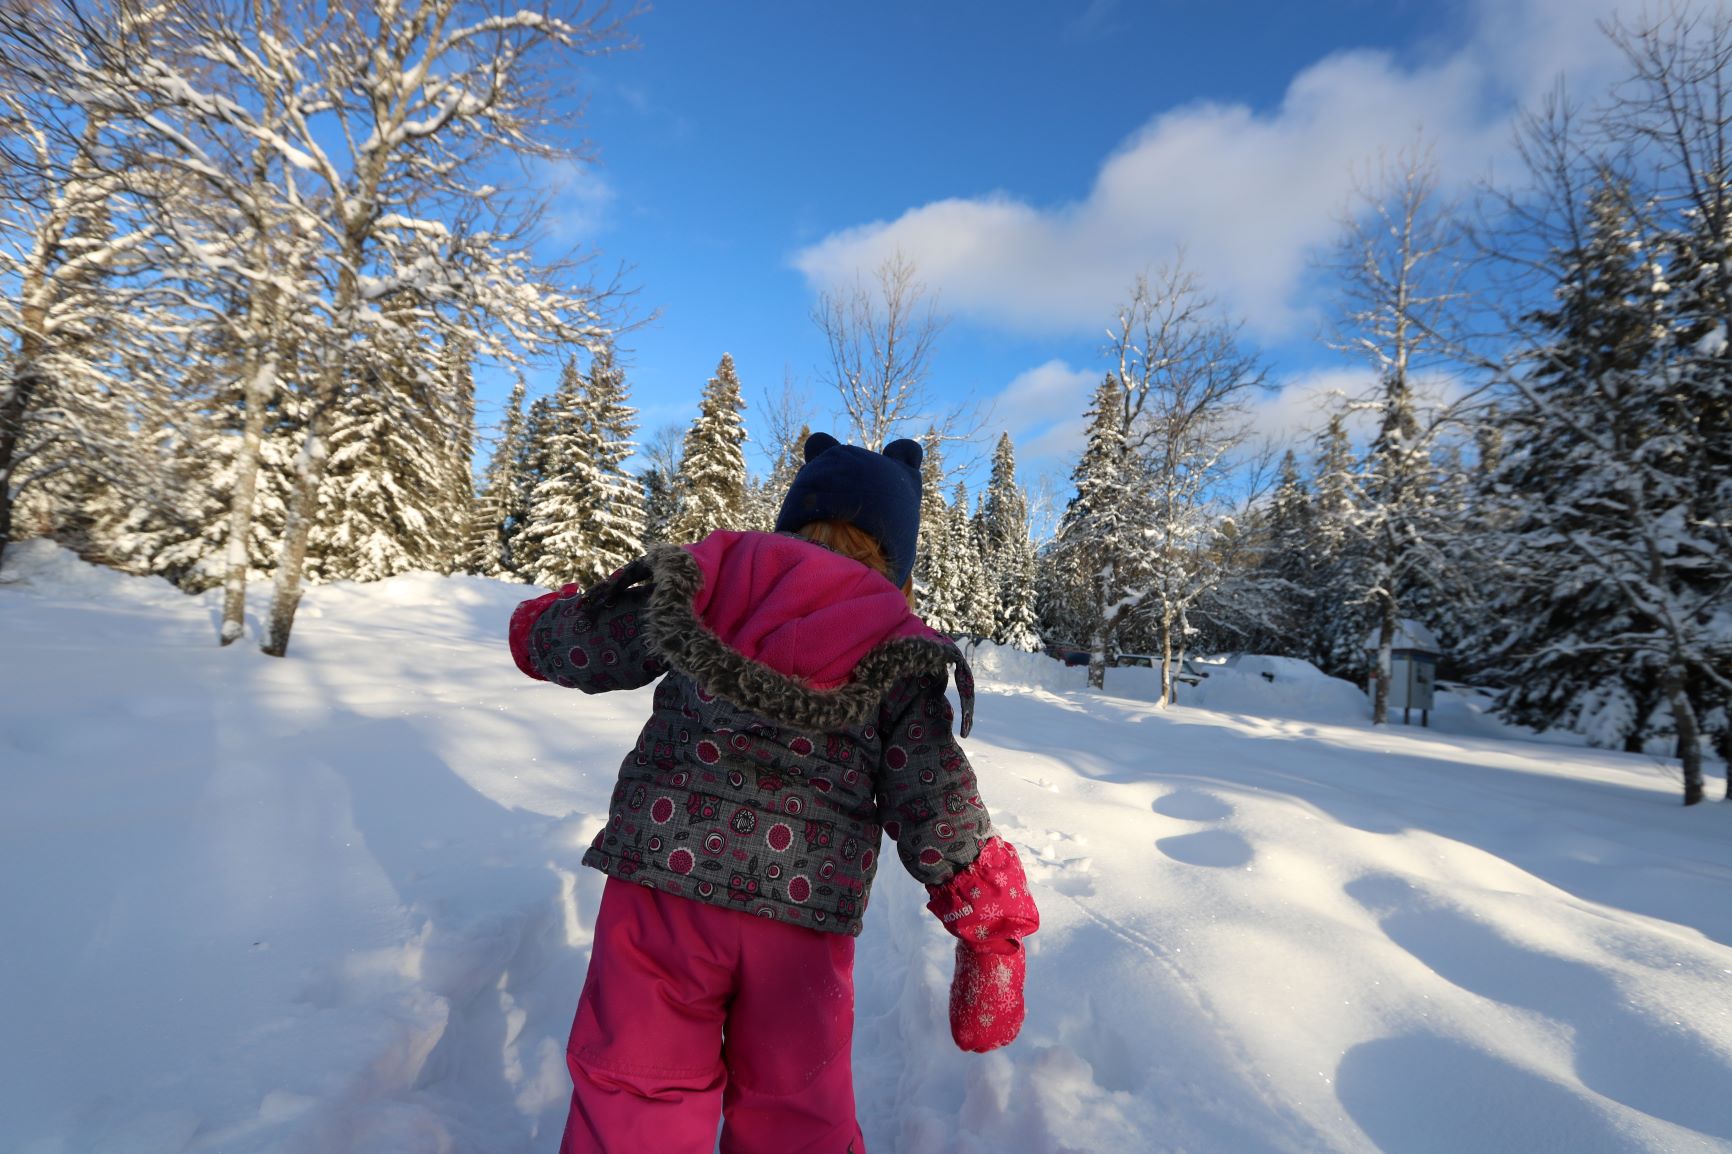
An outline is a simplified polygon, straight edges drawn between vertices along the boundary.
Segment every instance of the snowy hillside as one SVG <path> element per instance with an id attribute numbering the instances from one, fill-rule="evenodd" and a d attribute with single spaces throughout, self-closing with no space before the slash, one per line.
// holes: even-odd
<path id="1" fill-rule="evenodd" d="M 944 1023 L 950 952 L 917 887 L 890 863 L 880 875 L 858 957 L 857 1085 L 868 1144 L 875 1153 L 1438 1151 L 1728 1151 L 1732 1134 L 1732 804 L 1680 807 L 1673 768 L 1657 760 L 1518 739 L 1453 699 L 1434 729 L 1371 729 L 1348 686 L 1213 678 L 1194 705 L 1155 709 L 1142 671 L 1113 671 L 1105 697 L 1047 659 L 982 653 L 977 728 L 966 744 L 999 825 L 1029 862 L 1045 924 L 1031 944 L 1028 1026 L 1014 1047 L 982 1058 L 956 1052 Z M 590 699 L 522 678 L 503 649 L 504 620 L 525 588 L 477 579 L 414 576 L 310 591 L 286 662 L 214 645 L 217 603 L 87 567 L 37 541 L 9 549 L 0 617 L 0 1151 L 36 1153 L 553 1151 L 568 1095 L 561 1048 L 585 967 L 601 877 L 577 864 L 606 807 L 614 766 L 647 712 L 649 690 Z"/>

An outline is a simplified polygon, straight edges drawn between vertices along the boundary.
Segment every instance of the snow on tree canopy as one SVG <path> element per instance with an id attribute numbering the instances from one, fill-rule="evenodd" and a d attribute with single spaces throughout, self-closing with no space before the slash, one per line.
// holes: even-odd
<path id="1" fill-rule="evenodd" d="M 687 434 L 676 480 L 679 508 L 668 531 L 669 540 L 684 543 L 700 540 L 713 531 L 740 527 L 746 503 L 747 474 L 743 450 L 746 434 L 741 414 L 745 407 L 732 356 L 725 353 L 702 393 L 698 415 Z"/>

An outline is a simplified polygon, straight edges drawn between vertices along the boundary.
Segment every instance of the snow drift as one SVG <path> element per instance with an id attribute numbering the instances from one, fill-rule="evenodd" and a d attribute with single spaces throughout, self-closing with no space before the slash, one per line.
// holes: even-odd
<path id="1" fill-rule="evenodd" d="M 1462 700 L 1438 711 L 1439 729 L 1368 726 L 1363 693 L 1297 669 L 1237 672 L 1162 711 L 1142 670 L 1111 670 L 1104 696 L 1046 657 L 981 651 L 978 728 L 966 745 L 1002 833 L 1023 851 L 1044 916 L 1030 949 L 1029 1023 L 1015 1046 L 981 1058 L 953 1050 L 944 1017 L 950 953 L 916 886 L 886 866 L 858 952 L 857 1088 L 870 1149 L 925 1154 L 1193 1151 L 1726 1151 L 1732 1144 L 1732 805 L 1678 806 L 1675 767 L 1660 760 L 1517 739 Z M 309 591 L 288 660 L 214 646 L 217 602 L 91 568 L 40 542 L 10 548 L 0 598 L 0 914 L 9 942 L 0 955 L 0 1151 L 71 1152 L 550 1151 L 568 1094 L 561 1047 L 585 968 L 601 877 L 576 863 L 606 807 L 615 763 L 647 713 L 647 690 L 589 699 L 520 677 L 503 651 L 503 625 L 523 586 L 421 575 Z"/>

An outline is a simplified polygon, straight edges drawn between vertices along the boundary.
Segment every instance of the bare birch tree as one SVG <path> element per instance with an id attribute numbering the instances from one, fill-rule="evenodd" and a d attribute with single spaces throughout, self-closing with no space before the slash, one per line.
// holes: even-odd
<path id="1" fill-rule="evenodd" d="M 1190 609 L 1221 583 L 1227 573 L 1217 544 L 1230 503 L 1227 486 L 1247 438 L 1246 403 L 1264 381 L 1258 358 L 1241 347 L 1236 326 L 1226 321 L 1179 256 L 1150 275 L 1138 277 L 1107 334 L 1106 357 L 1112 366 L 1092 396 L 1087 444 L 1072 476 L 1077 492 L 1061 515 L 1047 556 L 1043 615 L 1052 627 L 1078 641 L 1086 638 L 1090 654 L 1089 685 L 1101 688 L 1125 631 L 1141 621 L 1154 627 L 1162 654 L 1163 703 L 1171 702 L 1174 674 L 1183 660 Z"/>
<path id="2" fill-rule="evenodd" d="M 104 109 L 80 103 L 51 70 L 54 56 L 69 37 L 58 9 L 0 4 L 0 331 L 5 334 L 0 380 L 0 557 L 16 532 L 15 511 L 30 492 L 82 473 L 112 485 L 136 488 L 144 478 L 146 450 L 133 432 L 138 421 L 157 419 L 158 380 L 150 317 L 134 277 L 151 242 L 150 232 L 122 201 L 120 183 L 100 159 L 112 146 L 112 118 Z"/>
<path id="3" fill-rule="evenodd" d="M 897 426 L 919 421 L 935 425 L 945 441 L 970 435 L 965 409 L 954 407 L 939 413 L 929 389 L 930 361 L 936 341 L 948 323 L 918 277 L 916 265 L 899 252 L 875 269 L 870 284 L 858 277 L 850 290 L 822 293 L 811 317 L 824 335 L 829 362 L 819 370 L 821 379 L 835 391 L 849 421 L 852 442 L 873 450 L 881 450 Z"/>
<path id="4" fill-rule="evenodd" d="M 1264 372 L 1256 356 L 1242 348 L 1236 326 L 1220 319 L 1216 306 L 1179 259 L 1158 271 L 1154 281 L 1139 277 L 1113 331 L 1111 353 L 1117 363 L 1127 452 L 1140 461 L 1147 519 L 1141 530 L 1142 570 L 1149 575 L 1136 590 L 1131 613 L 1151 620 L 1161 650 L 1162 703 L 1173 701 L 1174 674 L 1184 660 L 1189 610 L 1223 580 L 1226 572 L 1214 543 L 1228 508 L 1225 490 L 1249 433 L 1247 402 L 1264 386 Z"/>
<path id="5" fill-rule="evenodd" d="M 290 128 L 291 95 L 281 82 L 303 67 L 286 32 L 297 15 L 277 0 L 254 0 L 238 9 L 196 2 L 171 6 L 144 20 L 124 5 L 107 12 L 74 10 L 62 41 L 44 44 L 44 61 L 90 105 L 121 128 L 125 146 L 114 154 L 113 178 L 127 187 L 164 248 L 154 287 L 184 326 L 211 331 L 206 340 L 186 339 L 188 351 L 208 345 L 227 350 L 241 411 L 221 566 L 224 597 L 218 641 L 225 646 L 242 636 L 256 496 L 267 413 L 281 386 L 283 352 L 301 343 L 317 294 L 309 276 L 316 224 L 301 198 L 296 168 L 276 144 Z"/>
<path id="6" fill-rule="evenodd" d="M 1432 454 L 1456 415 L 1451 405 L 1425 405 L 1417 376 L 1442 365 L 1451 347 L 1446 337 L 1448 312 L 1463 299 L 1457 258 L 1459 234 L 1451 208 L 1439 199 L 1437 171 L 1429 149 L 1417 146 L 1380 161 L 1368 180 L 1360 183 L 1344 221 L 1336 265 L 1340 286 L 1339 346 L 1368 360 L 1378 376 L 1372 393 L 1348 401 L 1348 411 L 1370 413 L 1378 427 L 1372 446 L 1344 480 L 1352 497 L 1345 527 L 1351 536 L 1354 598 L 1371 609 L 1378 652 L 1373 677 L 1373 723 L 1387 722 L 1391 654 L 1408 592 L 1417 583 L 1439 581 L 1447 568 L 1438 547 L 1442 529 L 1434 503 L 1435 477 Z"/>

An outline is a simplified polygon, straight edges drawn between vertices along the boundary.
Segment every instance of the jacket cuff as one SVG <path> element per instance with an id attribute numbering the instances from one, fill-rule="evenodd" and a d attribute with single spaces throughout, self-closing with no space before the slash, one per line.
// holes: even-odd
<path id="1" fill-rule="evenodd" d="M 976 861 L 941 885 L 927 887 L 930 899 L 926 906 L 948 930 L 971 949 L 994 953 L 1016 952 L 1019 940 L 1039 930 L 1039 915 L 1014 846 L 995 836 L 983 843 Z"/>
<path id="2" fill-rule="evenodd" d="M 511 616 L 508 635 L 510 650 L 517 667 L 526 675 L 538 680 L 548 680 L 537 667 L 531 655 L 530 644 L 533 629 L 542 614 L 556 601 L 577 595 L 581 592 L 576 584 L 568 584 L 557 591 L 520 603 Z"/>

